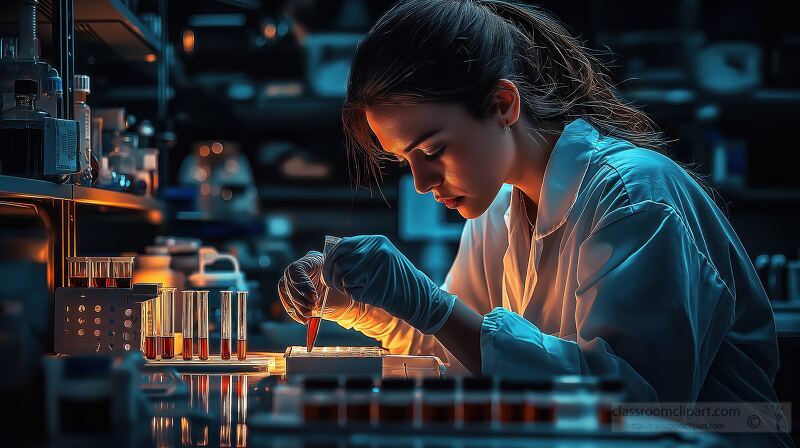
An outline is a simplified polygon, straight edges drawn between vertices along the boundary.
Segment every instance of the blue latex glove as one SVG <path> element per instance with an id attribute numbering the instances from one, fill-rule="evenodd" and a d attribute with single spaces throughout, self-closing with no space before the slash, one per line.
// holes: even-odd
<path id="1" fill-rule="evenodd" d="M 359 302 L 382 308 L 390 314 L 405 321 L 423 333 L 430 334 L 438 332 L 451 313 L 456 297 L 441 289 L 411 263 L 385 236 L 375 235 L 343 238 L 326 258 L 323 267 L 324 282 Z"/>

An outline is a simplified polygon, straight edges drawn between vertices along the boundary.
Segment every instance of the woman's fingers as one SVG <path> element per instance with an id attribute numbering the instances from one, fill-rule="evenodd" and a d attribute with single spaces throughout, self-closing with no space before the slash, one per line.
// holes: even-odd
<path id="1" fill-rule="evenodd" d="M 287 277 L 283 276 L 279 281 L 278 288 L 279 297 L 284 308 L 287 313 L 292 319 L 301 324 L 306 324 L 308 319 L 297 310 L 288 287 Z"/>

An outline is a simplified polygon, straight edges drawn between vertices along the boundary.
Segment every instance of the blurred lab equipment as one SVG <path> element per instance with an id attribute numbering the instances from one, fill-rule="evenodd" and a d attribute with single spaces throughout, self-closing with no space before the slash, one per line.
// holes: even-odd
<path id="1" fill-rule="evenodd" d="M 754 89 L 761 84 L 761 51 L 758 45 L 745 42 L 721 42 L 708 45 L 697 53 L 696 60 L 696 74 L 698 86 L 711 93 L 727 95 L 738 94 Z"/>
<path id="2" fill-rule="evenodd" d="M 77 122 L 70 120 L 59 120 L 37 107 L 39 84 L 35 79 L 16 79 L 14 83 L 14 97 L 16 102 L 14 106 L 0 113 L 0 141 L 5 142 L 0 154 L 0 173 L 28 177 L 41 178 L 64 183 L 70 174 L 78 170 L 77 147 L 78 131 Z"/>
<path id="3" fill-rule="evenodd" d="M 307 35 L 301 43 L 305 49 L 306 53 L 308 83 L 315 94 L 321 97 L 344 97 L 347 83 L 347 78 L 352 60 L 358 43 L 362 38 L 362 34 L 332 33 L 315 33 Z"/>
<path id="4" fill-rule="evenodd" d="M 450 262 L 453 258 L 452 250 L 448 245 L 459 241 L 463 227 L 463 219 L 459 218 L 455 221 L 448 221 L 448 209 L 435 201 L 431 192 L 421 195 L 415 191 L 413 176 L 405 175 L 400 178 L 398 196 L 399 219 L 398 228 L 401 240 L 412 242 L 424 242 L 421 259 L 420 267 L 437 285 L 442 283 L 450 267 Z M 419 225 L 422 221 L 426 225 Z"/>
<path id="5" fill-rule="evenodd" d="M 92 124 L 91 109 L 87 103 L 87 96 L 91 93 L 90 84 L 90 78 L 85 75 L 74 75 L 74 105 L 73 109 L 74 118 L 78 123 L 78 151 L 79 171 L 76 176 L 76 183 L 83 185 L 91 185 L 93 180 L 96 176 L 92 168 L 93 163 L 92 145 L 91 141 L 92 135 Z"/>
<path id="6" fill-rule="evenodd" d="M 179 172 L 179 182 L 183 185 L 193 185 L 198 187 L 197 207 L 206 217 L 225 219 L 246 219 L 255 216 L 258 211 L 257 192 L 250 164 L 235 142 L 196 142 L 194 151 L 183 160 Z"/>
<path id="7" fill-rule="evenodd" d="M 45 392 L 48 430 L 51 435 L 77 433 L 85 434 L 100 433 L 128 428 L 150 416 L 149 404 L 140 389 L 142 377 L 139 367 L 141 363 L 139 356 L 131 355 L 115 359 L 102 356 L 83 355 L 67 357 L 49 357 L 45 359 L 45 371 L 46 375 Z"/>

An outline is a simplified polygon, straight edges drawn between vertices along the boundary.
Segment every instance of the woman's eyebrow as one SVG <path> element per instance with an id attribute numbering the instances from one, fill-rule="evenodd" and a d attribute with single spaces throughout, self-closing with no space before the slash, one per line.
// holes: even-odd
<path id="1" fill-rule="evenodd" d="M 423 142 L 427 140 L 442 131 L 439 129 L 435 129 L 430 131 L 426 132 L 419 136 L 406 147 L 403 151 L 403 153 L 408 153 L 418 145 Z"/>

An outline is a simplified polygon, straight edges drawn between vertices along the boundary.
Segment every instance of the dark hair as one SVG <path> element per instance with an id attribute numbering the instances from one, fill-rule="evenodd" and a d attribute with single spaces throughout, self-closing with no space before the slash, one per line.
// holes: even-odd
<path id="1" fill-rule="evenodd" d="M 461 103 L 474 117 L 490 117 L 494 112 L 490 102 L 498 81 L 504 79 L 512 81 L 519 91 L 524 115 L 534 126 L 537 122 L 555 120 L 564 124 L 579 117 L 588 121 L 602 133 L 628 140 L 636 146 L 662 151 L 666 143 L 653 121 L 642 112 L 619 98 L 605 67 L 556 19 L 538 7 L 501 0 L 410 0 L 397 3 L 378 20 L 359 45 L 351 67 L 342 117 L 349 163 L 357 185 L 365 176 L 380 179 L 382 163 L 387 157 L 367 123 L 364 109 L 377 105 L 404 105 L 426 103 Z"/>

